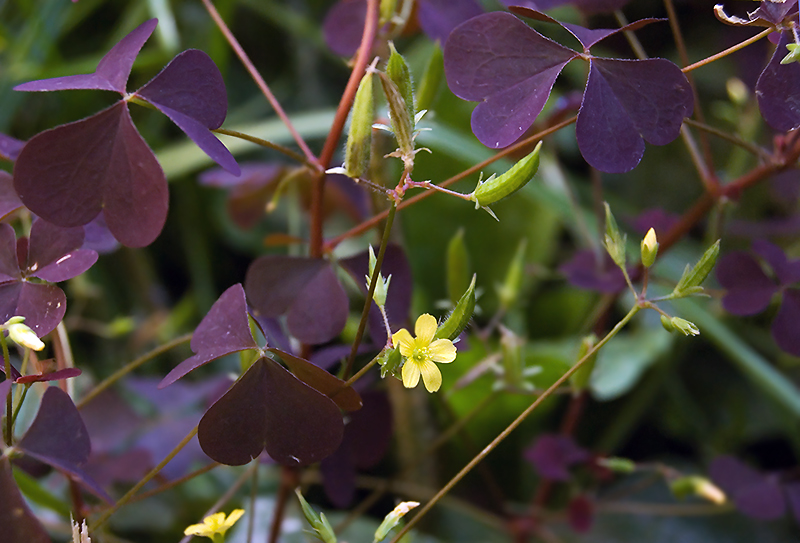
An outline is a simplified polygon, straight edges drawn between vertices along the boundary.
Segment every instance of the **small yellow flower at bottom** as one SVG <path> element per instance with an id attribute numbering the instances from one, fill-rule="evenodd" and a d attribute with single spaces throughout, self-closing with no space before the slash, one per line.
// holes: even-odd
<path id="1" fill-rule="evenodd" d="M 197 524 L 187 527 L 184 532 L 185 535 L 196 535 L 209 538 L 215 541 L 223 541 L 225 532 L 235 524 L 244 513 L 243 509 L 236 509 L 228 516 L 221 512 L 208 516 L 203 519 L 203 524 Z"/>
<path id="2" fill-rule="evenodd" d="M 438 326 L 436 320 L 431 314 L 422 314 L 415 323 L 415 338 L 404 328 L 392 335 L 392 342 L 406 360 L 402 368 L 402 378 L 404 386 L 408 388 L 416 387 L 421 376 L 426 389 L 430 392 L 435 392 L 440 388 L 442 381 L 442 376 L 435 363 L 450 363 L 456 359 L 456 348 L 452 341 L 445 339 L 433 340 Z"/>

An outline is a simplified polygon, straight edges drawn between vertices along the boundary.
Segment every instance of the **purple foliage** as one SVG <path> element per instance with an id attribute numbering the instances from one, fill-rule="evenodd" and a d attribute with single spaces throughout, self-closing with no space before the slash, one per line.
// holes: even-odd
<path id="1" fill-rule="evenodd" d="M 540 11 L 544 11 L 567 4 L 573 5 L 588 14 L 607 12 L 612 12 L 621 8 L 631 0 L 500 0 L 503 5 L 510 6 L 521 6 Z"/>
<path id="2" fill-rule="evenodd" d="M 8 160 L 12 162 L 15 161 L 25 142 L 0 133 L 0 159 Z"/>
<path id="3" fill-rule="evenodd" d="M 12 227 L 6 224 L 0 224 L 0 320 L 4 322 L 14 315 L 26 317 L 25 323 L 41 337 L 53 330 L 63 318 L 66 308 L 66 296 L 56 285 L 29 282 L 28 278 L 34 277 L 53 283 L 70 279 L 89 269 L 97 261 L 97 252 L 82 248 L 84 234 L 81 228 L 61 228 L 40 219 L 33 223 L 29 239 L 23 238 L 17 241 Z"/>
<path id="4" fill-rule="evenodd" d="M 644 236 L 650 228 L 653 228 L 657 234 L 662 235 L 669 231 L 679 222 L 680 218 L 678 215 L 667 212 L 659 208 L 652 208 L 644 211 L 630 222 L 634 230 L 641 235 Z"/>
<path id="5" fill-rule="evenodd" d="M 23 205 L 13 186 L 13 179 L 11 175 L 4 171 L 0 171 L 0 219 L 4 218 L 11 213 L 23 207 Z"/>
<path id="6" fill-rule="evenodd" d="M 590 249 L 584 249 L 576 252 L 570 260 L 559 267 L 559 271 L 565 275 L 570 284 L 579 288 L 587 290 L 593 290 L 604 293 L 616 293 L 626 289 L 626 283 L 623 273 L 604 250 L 601 256 L 602 262 L 598 264 L 596 252 Z"/>
<path id="7" fill-rule="evenodd" d="M 323 25 L 323 34 L 326 43 L 333 52 L 341 56 L 353 56 L 360 45 L 366 18 L 366 0 L 340 0 L 331 7 L 326 16 Z M 431 40 L 438 40 L 443 43 L 455 27 L 467 20 L 483 13 L 483 9 L 476 0 L 417 0 L 417 20 L 421 28 Z"/>
<path id="8" fill-rule="evenodd" d="M 727 456 L 722 456 L 715 459 L 709 467 L 709 474 L 712 479 L 732 500 L 740 511 L 747 516 L 763 520 L 775 519 L 784 515 L 786 510 L 786 501 L 777 474 L 763 474 L 755 470 L 733 457 Z"/>
<path id="9" fill-rule="evenodd" d="M 786 64 L 780 63 L 787 53 L 786 45 L 794 42 L 793 33 L 787 30 L 780 33 L 780 38 L 772 57 L 762 72 L 756 85 L 756 93 L 761 114 L 765 120 L 772 128 L 784 132 L 800 128 L 800 99 L 796 91 L 800 84 L 800 64 L 793 62 Z"/>
<path id="10" fill-rule="evenodd" d="M 567 510 L 567 517 L 570 525 L 573 530 L 578 533 L 584 533 L 589 531 L 594 521 L 594 503 L 585 495 L 579 495 L 570 501 Z"/>
<path id="11" fill-rule="evenodd" d="M 346 322 L 349 306 L 347 297 L 328 262 L 321 259 L 272 255 L 266 255 L 255 260 L 248 269 L 245 281 L 245 291 L 258 316 L 274 318 L 286 314 L 288 331 L 303 343 L 315 344 L 326 343 L 341 333 Z"/>
<path id="12" fill-rule="evenodd" d="M 525 452 L 525 459 L 533 464 L 537 472 L 542 478 L 551 480 L 566 481 L 570 479 L 569 468 L 574 465 L 588 461 L 592 456 L 588 451 L 580 447 L 568 436 L 549 434 L 539 436 L 534 445 Z"/>
<path id="13" fill-rule="evenodd" d="M 31 211 L 57 225 L 66 227 L 83 226 L 96 218 L 101 212 L 111 233 L 124 245 L 135 247 L 147 246 L 158 236 L 166 220 L 168 201 L 166 178 L 153 153 L 133 125 L 128 108 L 127 80 L 136 57 L 158 22 L 154 19 L 142 24 L 124 38 L 103 57 L 94 73 L 29 82 L 14 88 L 20 91 L 50 91 L 72 89 L 97 89 L 119 92 L 124 98 L 112 106 L 88 118 L 45 131 L 32 138 L 22 149 L 15 164 L 14 183 L 21 200 Z M 239 168 L 232 156 L 209 130 L 221 125 L 227 110 L 227 98 L 221 74 L 208 56 L 201 51 L 189 50 L 178 55 L 148 84 L 131 94 L 149 102 L 172 120 L 213 159 L 233 173 L 238 174 Z"/>
<path id="14" fill-rule="evenodd" d="M 718 281 L 727 290 L 722 302 L 725 309 L 734 315 L 752 315 L 762 312 L 768 307 L 777 293 L 782 297 L 781 306 L 772 324 L 772 335 L 781 350 L 800 357 L 800 334 L 798 328 L 800 321 L 800 289 L 790 287 L 800 281 L 800 260 L 789 260 L 780 248 L 764 240 L 755 240 L 753 244 L 753 250 L 763 261 L 771 272 L 771 276 L 767 274 L 761 262 L 749 252 L 739 251 L 729 253 L 719 260 L 716 273 Z"/>
<path id="15" fill-rule="evenodd" d="M 88 432 L 77 409 L 68 395 L 57 387 L 49 387 L 43 396 L 39 410 L 33 422 L 24 435 L 16 444 L 16 448 L 32 458 L 49 465 L 67 474 L 99 497 L 110 503 L 111 499 L 100 486 L 95 483 L 81 468 L 89 458 L 91 447 Z"/>
<path id="16" fill-rule="evenodd" d="M 10 541 L 32 543 L 51 543 L 51 539 L 36 517 L 31 511 L 21 494 L 14 479 L 9 458 L 3 455 L 0 459 L 0 523 L 3 527 L 3 537 Z"/>
<path id="17" fill-rule="evenodd" d="M 480 101 L 472 116 L 472 129 L 478 139 L 492 149 L 505 147 L 517 141 L 532 124 L 545 105 L 557 77 L 566 64 L 575 58 L 584 57 L 590 61 L 590 72 L 579 113 L 576 131 L 580 151 L 589 164 L 603 171 L 614 173 L 629 171 L 639 163 L 644 151 L 644 141 L 657 145 L 669 143 L 678 136 L 683 119 L 693 111 L 693 98 L 688 80 L 677 66 L 665 59 L 629 60 L 596 58 L 588 54 L 588 49 L 601 40 L 620 31 L 639 28 L 654 21 L 650 19 L 635 22 L 621 29 L 591 30 L 573 25 L 562 25 L 584 45 L 583 53 L 564 47 L 541 35 L 511 14 L 496 12 L 473 18 L 455 29 L 448 39 L 445 49 L 445 70 L 449 86 L 456 95 L 466 100 Z M 558 22 L 537 11 L 521 8 L 516 11 L 530 17 L 551 22 Z"/>

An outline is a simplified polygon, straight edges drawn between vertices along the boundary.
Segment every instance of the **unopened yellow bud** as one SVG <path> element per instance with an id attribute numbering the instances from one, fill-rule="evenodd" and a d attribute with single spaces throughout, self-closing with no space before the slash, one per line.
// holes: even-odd
<path id="1" fill-rule="evenodd" d="M 21 322 L 15 320 L 19 318 L 12 318 L 5 325 L 9 338 L 17 344 L 31 349 L 37 351 L 44 349 L 44 344 L 31 328 Z"/>
<path id="2" fill-rule="evenodd" d="M 657 254 L 659 246 L 656 235 L 655 230 L 650 228 L 641 243 L 641 260 L 644 267 L 648 268 L 654 264 Z"/>

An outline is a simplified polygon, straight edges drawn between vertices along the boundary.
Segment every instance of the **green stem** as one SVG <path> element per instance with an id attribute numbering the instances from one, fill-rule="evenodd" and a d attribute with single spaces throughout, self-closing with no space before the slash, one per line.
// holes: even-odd
<path id="1" fill-rule="evenodd" d="M 75 405 L 80 408 L 89 402 L 117 381 L 132 371 L 161 354 L 175 347 L 191 340 L 193 334 L 186 334 L 156 348 L 121 368 L 101 382 Z"/>
<path id="2" fill-rule="evenodd" d="M 13 443 L 13 419 L 12 415 L 13 409 L 13 397 L 12 392 L 10 389 L 6 397 L 6 424 L 4 430 L 4 440 L 7 446 L 11 446 Z M 0 345 L 2 345 L 2 349 L 4 360 L 5 375 L 7 380 L 11 380 L 11 373 L 10 356 L 4 330 L 0 330 Z"/>
<path id="3" fill-rule="evenodd" d="M 382 265 L 389 239 L 393 222 L 397 209 L 396 203 L 392 201 L 387 218 L 375 267 L 371 278 L 369 287 L 358 328 L 344 372 L 343 377 L 346 381 L 351 373 L 355 357 L 366 327 L 374 293 Z"/>
<path id="4" fill-rule="evenodd" d="M 748 39 L 721 52 L 683 68 L 682 71 L 686 73 L 725 57 L 750 45 L 772 33 L 776 29 L 772 28 L 769 28 Z"/>
<path id="5" fill-rule="evenodd" d="M 129 500 L 129 504 L 141 501 L 169 490 L 212 470 L 222 465 L 216 462 L 212 462 L 205 466 L 183 476 L 177 479 L 172 480 L 154 489 L 137 495 Z"/>
<path id="6" fill-rule="evenodd" d="M 220 128 L 212 130 L 212 132 L 237 138 L 256 144 L 263 147 L 275 150 L 283 154 L 297 162 L 305 165 L 313 169 L 316 167 L 303 156 L 282 145 L 237 131 Z"/>
<path id="7" fill-rule="evenodd" d="M 744 140 L 732 133 L 721 130 L 695 120 L 686 118 L 683 123 L 725 140 L 741 148 L 746 150 L 764 161 L 772 161 L 773 157 L 768 151 L 758 146 Z"/>
<path id="8" fill-rule="evenodd" d="M 21 394 L 17 401 L 17 403 L 14 409 L 13 415 L 11 420 L 12 430 L 20 411 L 26 397 L 28 391 L 32 383 L 28 383 L 24 385 L 24 386 Z"/>
<path id="9" fill-rule="evenodd" d="M 96 521 L 92 522 L 89 528 L 90 531 L 95 531 L 106 523 L 110 517 L 124 505 L 143 487 L 159 473 L 194 437 L 197 433 L 197 426 L 195 426 L 187 436 L 158 464 L 112 506 L 105 511 Z"/>
<path id="10" fill-rule="evenodd" d="M 397 543 L 411 528 L 415 526 L 428 511 L 441 499 L 467 474 L 520 425 L 542 402 L 550 396 L 576 372 L 596 352 L 618 333 L 640 310 L 639 306 L 635 305 L 622 320 L 617 323 L 613 329 L 543 393 L 504 430 L 445 485 L 418 512 L 394 538 L 391 543 Z"/>

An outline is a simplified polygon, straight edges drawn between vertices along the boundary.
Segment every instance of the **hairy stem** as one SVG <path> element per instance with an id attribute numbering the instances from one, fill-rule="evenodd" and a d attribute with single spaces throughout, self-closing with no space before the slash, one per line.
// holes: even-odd
<path id="1" fill-rule="evenodd" d="M 769 28 L 756 35 L 740 43 L 707 58 L 685 67 L 681 69 L 685 73 L 687 73 L 725 57 L 750 45 L 765 37 L 774 31 L 774 28 Z"/>
<path id="2" fill-rule="evenodd" d="M 186 334 L 156 348 L 124 366 L 98 384 L 85 396 L 75 405 L 79 408 L 85 405 L 117 381 L 129 373 L 145 363 L 166 352 L 177 346 L 190 341 L 193 334 Z"/>
<path id="3" fill-rule="evenodd" d="M 277 151 L 297 162 L 305 165 L 313 169 L 317 167 L 305 157 L 286 147 L 251 135 L 232 130 L 219 128 L 211 131 L 215 133 L 225 135 L 248 141 L 257 145 Z"/>
<path id="4" fill-rule="evenodd" d="M 376 264 L 371 277 L 370 283 L 358 327 L 345 368 L 343 379 L 347 380 L 351 373 L 354 361 L 366 327 L 373 297 L 389 240 L 393 222 L 397 209 L 397 204 L 392 201 L 388 212 L 380 247 L 376 260 Z"/>

